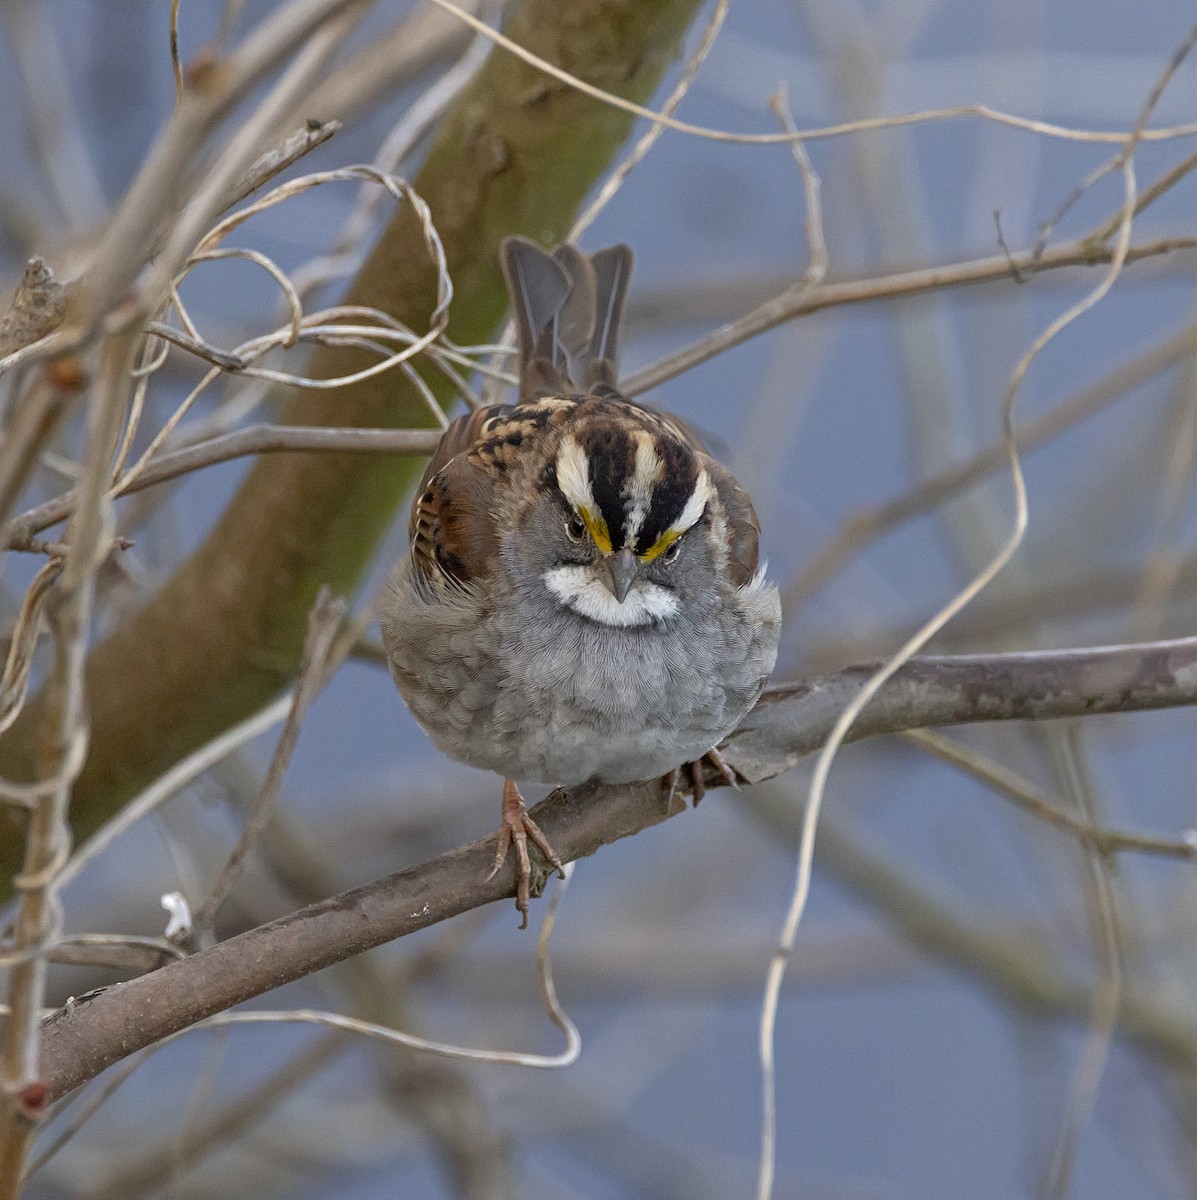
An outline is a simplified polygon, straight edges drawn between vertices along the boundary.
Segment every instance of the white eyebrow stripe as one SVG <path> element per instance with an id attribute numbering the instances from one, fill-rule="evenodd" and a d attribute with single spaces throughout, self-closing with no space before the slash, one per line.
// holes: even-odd
<path id="1" fill-rule="evenodd" d="M 626 512 L 623 546 L 634 546 L 651 506 L 654 488 L 662 475 L 664 467 L 655 445 L 655 439 L 646 431 L 640 430 L 633 433 L 636 444 L 632 474 L 625 483 L 622 496 L 629 502 Z"/>
<path id="2" fill-rule="evenodd" d="M 690 529 L 702 516 L 715 491 L 705 469 L 700 469 L 691 495 L 678 518 L 674 521 L 666 532 L 680 535 Z"/>
<path id="3" fill-rule="evenodd" d="M 562 493 L 577 510 L 593 514 L 597 512 L 591 484 L 589 459 L 571 433 L 564 438 L 559 449 L 556 462 L 557 483 Z"/>

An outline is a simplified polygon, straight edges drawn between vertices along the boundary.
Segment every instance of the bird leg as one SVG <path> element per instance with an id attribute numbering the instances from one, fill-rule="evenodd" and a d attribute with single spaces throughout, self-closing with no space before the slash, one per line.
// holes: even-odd
<path id="1" fill-rule="evenodd" d="M 738 789 L 740 781 L 735 771 L 716 747 L 714 747 L 699 759 L 679 765 L 662 777 L 662 783 L 666 796 L 666 809 L 669 810 L 674 797 L 682 783 L 683 771 L 688 773 L 690 780 L 689 790 L 693 798 L 693 804 L 696 808 L 706 793 L 704 781 L 704 763 L 710 763 L 729 786 Z"/>
<path id="2" fill-rule="evenodd" d="M 532 870 L 527 844 L 529 837 L 559 876 L 564 879 L 564 870 L 560 859 L 537 824 L 532 820 L 514 780 L 506 778 L 503 785 L 501 819 L 493 867 L 487 876 L 488 880 L 494 877 L 506 861 L 511 845 L 515 845 L 517 891 L 516 906 L 522 917 L 520 928 L 527 928 Z"/>

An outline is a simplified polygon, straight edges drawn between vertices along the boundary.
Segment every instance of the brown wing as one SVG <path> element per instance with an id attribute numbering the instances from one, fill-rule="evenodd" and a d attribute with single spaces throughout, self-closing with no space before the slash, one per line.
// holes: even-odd
<path id="1" fill-rule="evenodd" d="M 459 417 L 447 427 L 422 476 L 412 508 L 409 527 L 412 561 L 426 580 L 464 586 L 489 575 L 500 548 L 496 522 L 496 488 L 510 486 L 536 440 L 567 416 L 584 398 L 548 396 L 533 403 L 484 407 Z"/>
<path id="2" fill-rule="evenodd" d="M 708 458 L 705 465 L 724 509 L 728 535 L 728 565 L 729 577 L 736 587 L 744 587 L 752 578 L 758 569 L 760 525 L 749 495 L 727 470 L 714 460 Z"/>
<path id="3" fill-rule="evenodd" d="M 511 412 L 511 406 L 493 406 L 477 409 L 454 420 L 445 431 L 422 476 L 412 506 L 409 527 L 412 559 L 424 578 L 430 581 L 442 575 L 460 586 L 485 576 L 498 543 L 494 521 L 493 474 L 481 469 L 482 462 L 475 452 Z"/>

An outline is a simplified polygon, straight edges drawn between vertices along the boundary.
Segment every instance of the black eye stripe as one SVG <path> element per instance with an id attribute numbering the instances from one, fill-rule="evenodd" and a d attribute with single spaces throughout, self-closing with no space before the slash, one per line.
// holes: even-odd
<path id="1" fill-rule="evenodd" d="M 678 520 L 695 489 L 698 479 L 698 465 L 692 452 L 680 442 L 670 438 L 657 438 L 657 449 L 663 468 L 661 478 L 654 489 L 651 505 L 639 532 L 635 549 L 641 555 L 651 548 L 663 533 Z"/>

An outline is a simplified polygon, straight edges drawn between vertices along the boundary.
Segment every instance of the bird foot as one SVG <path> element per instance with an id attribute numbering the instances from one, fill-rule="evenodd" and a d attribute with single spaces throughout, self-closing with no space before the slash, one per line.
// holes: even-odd
<path id="1" fill-rule="evenodd" d="M 713 748 L 699 759 L 678 766 L 662 777 L 661 781 L 665 797 L 666 810 L 671 811 L 673 799 L 680 789 L 683 793 L 689 791 L 693 798 L 693 804 L 696 808 L 706 793 L 704 764 L 709 763 L 729 786 L 738 789 L 741 780 L 717 748 Z M 689 777 L 689 786 L 682 788 L 684 771 Z"/>
<path id="2" fill-rule="evenodd" d="M 486 879 L 491 879 L 502 868 L 513 844 L 516 852 L 516 906 L 521 915 L 520 929 L 526 928 L 532 887 L 533 871 L 528 849 L 529 838 L 561 878 L 565 877 L 561 860 L 539 827 L 529 815 L 524 801 L 512 779 L 504 779 L 500 827 L 493 866 Z"/>

